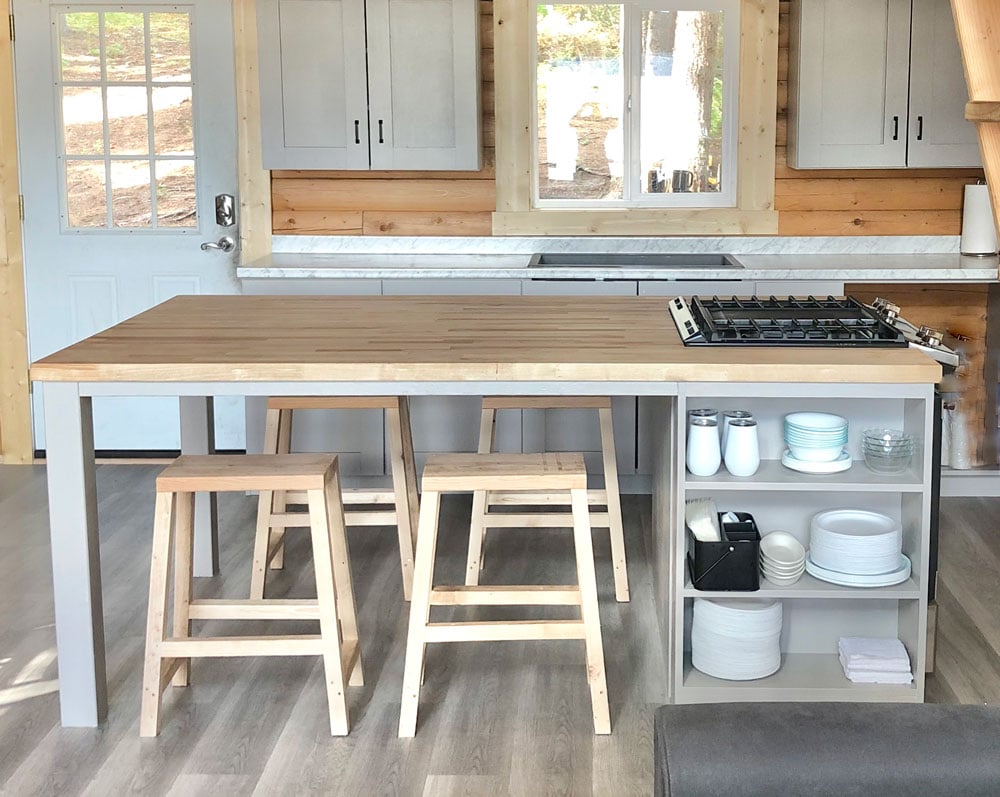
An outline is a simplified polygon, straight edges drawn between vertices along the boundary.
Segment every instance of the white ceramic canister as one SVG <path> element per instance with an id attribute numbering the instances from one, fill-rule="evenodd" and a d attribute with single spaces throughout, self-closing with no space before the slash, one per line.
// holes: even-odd
<path id="1" fill-rule="evenodd" d="M 723 418 L 721 438 L 721 451 L 725 453 L 728 436 L 728 431 L 730 423 L 736 419 L 753 419 L 752 413 L 746 410 L 729 410 L 724 412 Z"/>
<path id="2" fill-rule="evenodd" d="M 706 417 L 691 417 L 688 428 L 686 458 L 687 469 L 695 476 L 711 476 L 717 472 L 721 464 L 721 453 L 717 421 Z"/>
<path id="3" fill-rule="evenodd" d="M 758 437 L 756 420 L 743 418 L 734 418 L 730 423 L 724 455 L 726 468 L 733 475 L 739 477 L 745 477 L 753 475 L 758 470 L 760 462 Z"/>

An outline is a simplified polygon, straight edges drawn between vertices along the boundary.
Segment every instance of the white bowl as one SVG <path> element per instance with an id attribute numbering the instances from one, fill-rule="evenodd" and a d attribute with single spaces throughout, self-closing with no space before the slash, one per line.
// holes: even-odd
<path id="1" fill-rule="evenodd" d="M 780 576 L 791 576 L 802 572 L 805 568 L 805 559 L 799 564 L 784 566 L 779 566 L 763 560 L 760 563 L 761 570 Z"/>
<path id="2" fill-rule="evenodd" d="M 799 461 L 814 462 L 831 462 L 841 457 L 844 450 L 844 446 L 840 445 L 825 447 L 810 448 L 789 444 L 789 449 L 793 457 Z"/>
<path id="3" fill-rule="evenodd" d="M 787 577 L 782 577 L 770 574 L 762 571 L 762 575 L 768 582 L 774 586 L 784 587 L 793 585 L 799 581 L 802 575 L 801 572 L 793 576 Z"/>
<path id="4" fill-rule="evenodd" d="M 804 563 L 806 552 L 804 547 L 795 536 L 788 532 L 782 531 L 773 531 L 764 535 L 761 540 L 760 547 L 762 558 L 771 560 L 777 564 L 796 564 L 800 561 Z"/>
<path id="5" fill-rule="evenodd" d="M 819 430 L 836 429 L 847 427 L 848 423 L 847 419 L 837 415 L 827 413 L 813 412 L 797 412 L 786 415 L 784 418 L 785 423 L 795 426 Z"/>

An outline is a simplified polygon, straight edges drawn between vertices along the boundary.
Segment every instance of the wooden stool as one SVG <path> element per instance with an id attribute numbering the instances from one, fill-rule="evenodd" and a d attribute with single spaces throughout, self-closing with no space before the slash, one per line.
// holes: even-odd
<path id="1" fill-rule="evenodd" d="M 599 414 L 605 482 L 605 490 L 587 490 L 588 505 L 606 507 L 608 511 L 590 511 L 591 526 L 608 528 L 610 533 L 616 598 L 620 603 L 630 601 L 617 465 L 612 422 L 610 397 L 524 396 L 483 397 L 478 452 L 482 454 L 491 453 L 494 444 L 497 409 L 596 409 Z M 479 574 L 484 565 L 484 544 L 486 529 L 507 527 L 564 528 L 572 525 L 571 514 L 546 512 L 492 513 L 489 507 L 508 505 L 569 505 L 567 494 L 546 495 L 534 488 L 529 492 L 502 492 L 477 490 L 474 495 L 467 564 L 466 585 L 479 584 Z"/>
<path id="2" fill-rule="evenodd" d="M 331 455 L 290 455 L 182 456 L 163 471 L 157 480 L 140 731 L 141 737 L 159 734 L 162 692 L 171 678 L 174 686 L 188 685 L 190 657 L 319 655 L 323 656 L 332 735 L 346 735 L 349 729 L 345 672 L 350 672 L 350 685 L 363 685 L 362 668 L 336 457 Z M 305 490 L 307 495 L 318 598 L 311 600 L 191 600 L 193 493 L 249 490 Z M 319 620 L 320 635 L 212 637 L 190 637 L 190 620 Z M 172 635 L 167 636 L 166 625 L 171 558 L 174 580 Z"/>
<path id="3" fill-rule="evenodd" d="M 384 409 L 389 442 L 393 490 L 368 490 L 346 489 L 342 492 L 345 505 L 395 505 L 391 510 L 347 511 L 345 515 L 346 526 L 397 526 L 404 599 L 411 599 L 414 539 L 418 518 L 418 497 L 408 404 L 406 397 L 383 396 L 361 397 L 290 396 L 268 398 L 264 442 L 264 454 L 287 454 L 291 451 L 292 412 L 297 409 Z M 250 597 L 259 599 L 263 597 L 266 568 L 281 569 L 283 565 L 283 537 L 286 528 L 308 526 L 308 516 L 301 512 L 286 512 L 288 505 L 305 504 L 305 494 L 278 490 L 260 492 Z"/>
<path id="4" fill-rule="evenodd" d="M 610 734 L 610 721 L 586 485 L 586 468 L 581 454 L 554 454 L 451 454 L 430 456 L 423 471 L 421 508 L 412 599 L 404 668 L 399 737 L 414 737 L 425 650 L 427 643 L 475 641 L 583 639 L 585 643 L 587 676 L 590 688 L 595 734 Z M 568 492 L 572 512 L 578 581 L 578 585 L 484 586 L 475 585 L 432 587 L 441 493 L 486 490 L 524 490 L 529 489 Z M 431 605 L 466 606 L 514 606 L 568 605 L 580 607 L 581 619 L 459 622 L 430 622 Z"/>

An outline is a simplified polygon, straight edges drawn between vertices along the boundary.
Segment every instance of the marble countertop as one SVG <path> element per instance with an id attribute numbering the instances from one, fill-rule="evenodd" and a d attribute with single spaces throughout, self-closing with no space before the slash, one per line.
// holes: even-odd
<path id="1" fill-rule="evenodd" d="M 745 267 L 741 269 L 711 267 L 673 268 L 642 266 L 614 267 L 550 266 L 528 268 L 530 252 L 403 252 L 277 252 L 238 268 L 237 275 L 240 279 L 430 279 L 450 278 L 481 279 L 537 279 L 734 280 L 824 280 L 854 282 L 993 282 L 998 280 L 998 257 L 963 257 L 956 253 L 868 253 L 854 252 L 832 253 L 747 253 L 734 255 Z"/>

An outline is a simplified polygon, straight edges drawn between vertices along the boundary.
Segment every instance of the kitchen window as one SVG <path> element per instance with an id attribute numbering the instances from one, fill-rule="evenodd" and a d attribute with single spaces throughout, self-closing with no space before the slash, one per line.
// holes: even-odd
<path id="1" fill-rule="evenodd" d="M 643 0 L 537 5 L 517 0 L 494 0 L 497 212 L 493 216 L 494 235 L 682 235 L 777 234 L 774 191 L 778 34 L 778 0 Z"/>
<path id="2" fill-rule="evenodd" d="M 538 207 L 629 206 L 735 207 L 739 56 L 739 0 L 661 0 L 652 2 L 600 3 L 537 5 L 534 36 L 535 68 L 535 199 Z"/>

